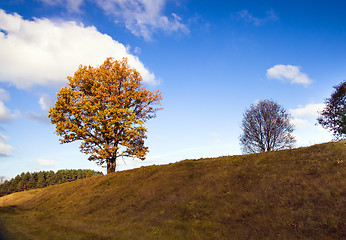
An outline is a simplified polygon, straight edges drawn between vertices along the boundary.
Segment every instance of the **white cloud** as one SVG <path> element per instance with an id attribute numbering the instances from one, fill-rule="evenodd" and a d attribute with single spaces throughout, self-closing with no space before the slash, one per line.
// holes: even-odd
<path id="1" fill-rule="evenodd" d="M 126 0 L 128 1 L 120 0 L 97 0 L 98 5 L 105 11 L 105 13 L 114 17 L 115 17 L 115 22 L 119 22 L 124 23 L 127 29 L 137 36 L 140 36 L 147 40 L 151 39 L 153 33 L 159 30 L 161 30 L 167 33 L 178 32 L 189 33 L 188 27 L 183 23 L 181 18 L 173 12 L 170 17 L 165 16 L 163 13 L 166 0 Z"/>
<path id="2" fill-rule="evenodd" d="M 142 50 L 140 49 L 142 48 L 136 47 L 135 46 L 134 52 L 135 54 L 140 55 Z"/>
<path id="3" fill-rule="evenodd" d="M 293 118 L 292 122 L 296 129 L 294 133 L 297 140 L 297 145 L 304 146 L 325 142 L 331 141 L 333 138 L 332 134 L 327 130 L 318 125 L 316 120 L 318 116 L 320 111 L 326 106 L 322 103 L 317 104 L 308 104 L 304 106 L 299 106 L 294 109 L 289 109 L 289 113 L 291 114 Z"/>
<path id="4" fill-rule="evenodd" d="M 69 12 L 80 12 L 80 7 L 84 1 L 85 0 L 40 0 L 44 3 L 53 6 L 62 5 L 66 6 Z"/>
<path id="5" fill-rule="evenodd" d="M 10 98 L 10 94 L 5 90 L 1 88 L 0 89 L 0 101 L 8 101 Z"/>
<path id="6" fill-rule="evenodd" d="M 188 27 L 183 23 L 181 18 L 176 13 L 171 13 L 169 17 L 163 14 L 166 1 L 168 0 L 96 0 L 96 5 L 102 9 L 106 14 L 113 17 L 115 23 L 122 24 L 135 35 L 142 37 L 146 40 L 150 40 L 152 38 L 152 34 L 158 31 L 162 31 L 166 33 L 180 32 L 185 33 L 189 33 Z M 42 2 L 52 6 L 56 5 L 65 6 L 69 12 L 81 12 L 81 7 L 85 0 L 39 0 Z"/>
<path id="7" fill-rule="evenodd" d="M 304 129 L 310 126 L 310 125 L 309 121 L 308 121 L 304 119 L 298 118 L 294 118 L 293 117 L 292 122 L 296 129 Z"/>
<path id="8" fill-rule="evenodd" d="M 1 88 L 0 89 L 0 122 L 5 122 L 13 118 L 14 118 L 15 115 L 10 112 L 10 111 L 5 105 L 3 101 L 8 101 L 10 98 L 10 94 L 5 90 Z"/>
<path id="9" fill-rule="evenodd" d="M 237 20 L 244 20 L 245 22 L 249 22 L 257 26 L 262 25 L 269 21 L 276 21 L 279 19 L 278 17 L 273 10 L 270 10 L 266 12 L 266 17 L 262 18 L 256 17 L 251 14 L 248 10 L 244 9 L 240 11 L 231 15 L 232 19 Z"/>
<path id="10" fill-rule="evenodd" d="M 39 158 L 38 160 L 37 158 L 37 161 L 40 165 L 45 166 L 53 166 L 57 164 L 57 162 L 53 160 L 51 160 Z"/>
<path id="11" fill-rule="evenodd" d="M 13 118 L 14 118 L 15 115 L 10 112 L 10 111 L 1 100 L 0 102 L 0 122 L 5 122 Z"/>
<path id="12" fill-rule="evenodd" d="M 156 80 L 154 74 L 150 72 L 136 56 L 129 54 L 124 45 L 114 40 L 110 36 L 101 33 L 93 26 L 87 27 L 73 21 L 67 21 L 54 22 L 48 19 L 41 19 L 35 18 L 31 21 L 25 20 L 18 14 L 7 14 L 0 8 L 0 29 L 4 32 L 0 32 L 0 82 L 9 82 L 21 89 L 27 89 L 35 85 L 56 85 L 60 86 L 67 82 L 66 76 L 72 76 L 80 64 L 85 65 L 98 66 L 108 57 L 113 57 L 117 60 L 127 56 L 130 65 L 140 72 L 144 81 L 151 84 L 155 84 Z"/>
<path id="13" fill-rule="evenodd" d="M 13 113 L 8 109 L 3 101 L 7 101 L 10 100 L 10 94 L 4 89 L 0 88 L 0 122 L 6 122 L 10 120 L 16 116 L 17 115 Z M 18 113 L 17 114 L 18 116 Z"/>
<path id="14" fill-rule="evenodd" d="M 32 112 L 28 112 L 23 115 L 23 116 L 28 119 L 34 121 L 44 123 L 50 123 L 50 119 L 48 117 L 48 113 L 44 114 Z"/>
<path id="15" fill-rule="evenodd" d="M 315 126 L 316 120 L 318 116 L 320 111 L 325 107 L 325 104 L 321 103 L 317 104 L 308 104 L 304 106 L 298 106 L 297 108 L 293 109 L 289 109 L 289 113 L 292 115 L 293 119 L 293 123 L 297 129 L 304 129 L 310 127 Z"/>
<path id="16" fill-rule="evenodd" d="M 301 73 L 301 68 L 300 66 L 286 65 L 278 64 L 269 69 L 268 69 L 266 74 L 269 79 L 275 79 L 280 80 L 285 82 L 287 81 L 291 83 L 292 84 L 302 84 L 306 86 L 312 83 L 312 81 L 308 76 L 308 75 L 302 72 Z"/>
<path id="17" fill-rule="evenodd" d="M 5 142 L 7 139 L 7 137 L 3 135 L 0 134 L 0 157 L 5 157 L 10 156 L 10 155 L 14 148 L 11 146 L 5 143 Z"/>
<path id="18" fill-rule="evenodd" d="M 55 102 L 55 100 L 53 98 L 46 94 L 43 94 L 39 100 L 39 102 L 38 102 L 40 105 L 42 110 L 48 111 L 49 109 L 50 108 L 54 106 Z"/>
<path id="19" fill-rule="evenodd" d="M 320 112 L 324 109 L 325 105 L 326 104 L 320 103 L 318 104 L 308 104 L 305 106 L 299 106 L 298 108 L 289 110 L 291 115 L 294 117 L 310 117 L 317 118 Z"/>

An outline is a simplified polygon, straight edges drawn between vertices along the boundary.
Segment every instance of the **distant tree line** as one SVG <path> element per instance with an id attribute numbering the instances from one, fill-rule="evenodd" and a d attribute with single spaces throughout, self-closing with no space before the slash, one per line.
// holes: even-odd
<path id="1" fill-rule="evenodd" d="M 80 169 L 76 170 L 60 170 L 55 173 L 54 171 L 44 171 L 29 173 L 31 172 L 24 173 L 24 172 L 8 181 L 7 180 L 0 185 L 0 197 L 6 195 L 16 192 L 33 189 L 42 188 L 47 186 L 59 184 L 73 181 L 78 179 L 82 179 L 103 174 L 104 173 L 92 170 L 85 170 Z"/>

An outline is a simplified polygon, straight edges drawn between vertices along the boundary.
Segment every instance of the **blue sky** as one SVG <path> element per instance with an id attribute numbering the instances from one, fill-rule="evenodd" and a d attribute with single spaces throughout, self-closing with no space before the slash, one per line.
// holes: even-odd
<path id="1" fill-rule="evenodd" d="M 332 137 L 329 132 L 316 125 L 317 112 L 323 108 L 324 99 L 331 95 L 332 87 L 346 78 L 346 20 L 345 16 L 346 2 L 333 0 L 317 1 L 245 1 L 145 0 L 9 0 L 0 2 L 0 175 L 10 178 L 24 171 L 32 171 L 85 168 L 106 171 L 94 163 L 87 160 L 88 156 L 79 152 L 79 143 L 60 145 L 54 127 L 47 117 L 49 107 L 54 104 L 56 92 L 67 82 L 66 78 L 77 70 L 79 64 L 97 66 L 110 56 L 117 59 L 128 57 L 131 66 L 140 71 L 148 89 L 161 91 L 163 96 L 162 107 L 156 118 L 147 122 L 148 138 L 146 143 L 150 151 L 145 161 L 126 159 L 118 161 L 118 171 L 146 165 L 168 163 L 186 159 L 241 154 L 239 143 L 240 127 L 244 110 L 258 100 L 271 99 L 282 105 L 294 118 L 297 147 L 330 141 Z"/>

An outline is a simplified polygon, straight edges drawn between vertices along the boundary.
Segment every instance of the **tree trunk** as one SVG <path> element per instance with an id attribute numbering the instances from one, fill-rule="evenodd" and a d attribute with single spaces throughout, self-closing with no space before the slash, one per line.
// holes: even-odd
<path id="1" fill-rule="evenodd" d="M 107 174 L 115 172 L 116 166 L 116 159 L 114 158 L 112 158 L 108 160 L 107 163 Z"/>

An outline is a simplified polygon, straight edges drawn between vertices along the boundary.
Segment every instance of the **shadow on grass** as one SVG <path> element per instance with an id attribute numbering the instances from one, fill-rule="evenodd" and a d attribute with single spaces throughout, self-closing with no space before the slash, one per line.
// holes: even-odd
<path id="1" fill-rule="evenodd" d="M 11 240 L 8 236 L 8 230 L 7 232 L 5 227 L 4 229 L 4 225 L 2 221 L 1 222 L 1 217 L 3 216 L 7 216 L 17 214 L 17 211 L 15 206 L 10 206 L 6 207 L 0 207 L 0 240 Z"/>
<path id="2" fill-rule="evenodd" d="M 17 214 L 16 206 L 8 206 L 4 207 L 0 207 L 0 215 L 10 215 Z"/>
<path id="3" fill-rule="evenodd" d="M 5 235 L 5 231 L 3 227 L 2 226 L 1 221 L 0 223 L 0 240 L 10 240 L 7 236 L 5 237 L 4 233 Z"/>

